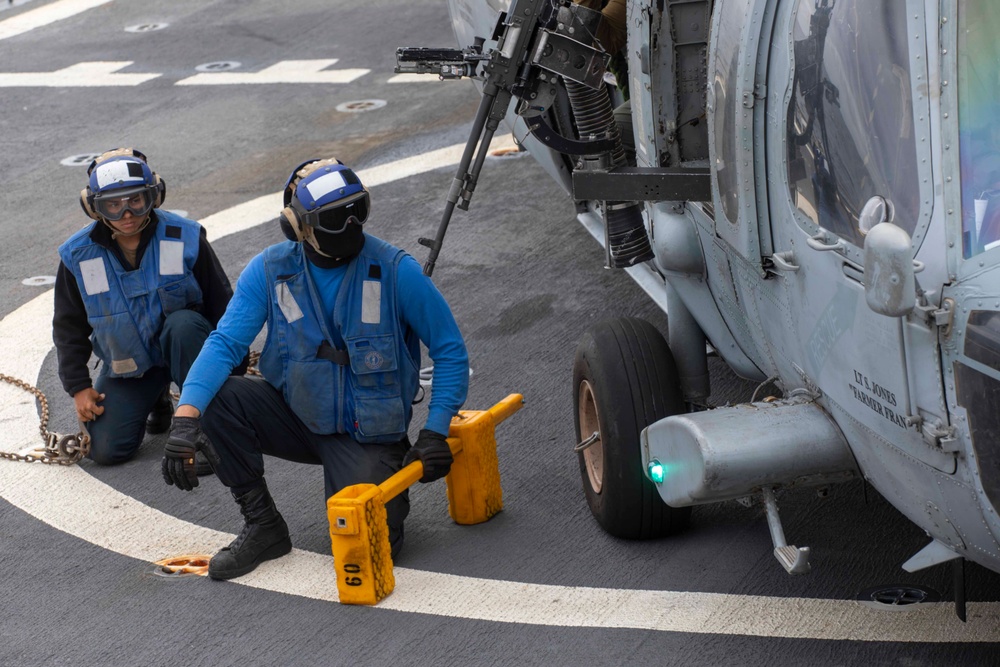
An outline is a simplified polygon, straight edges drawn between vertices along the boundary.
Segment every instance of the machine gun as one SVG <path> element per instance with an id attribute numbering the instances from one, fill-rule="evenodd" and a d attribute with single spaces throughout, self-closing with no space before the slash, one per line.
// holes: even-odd
<path id="1" fill-rule="evenodd" d="M 479 38 L 474 46 L 463 49 L 415 47 L 406 47 L 397 49 L 397 64 L 395 73 L 438 74 L 441 79 L 456 79 L 475 76 L 478 63 L 490 57 L 482 54 L 482 46 L 486 40 Z"/>
<path id="2" fill-rule="evenodd" d="M 448 194 L 442 219 L 434 239 L 420 238 L 419 242 L 431 250 L 424 267 L 425 275 L 431 276 L 455 207 L 467 210 L 491 141 L 515 97 L 521 100 L 517 111 L 527 122 L 529 131 L 543 144 L 565 154 L 600 155 L 614 149 L 615 141 L 605 136 L 592 136 L 582 141 L 561 136 L 548 125 L 544 115 L 555 101 L 559 77 L 596 89 L 602 85 L 609 56 L 597 46 L 593 36 L 601 14 L 564 0 L 513 0 L 508 12 L 501 12 L 490 40 L 497 46 L 484 48 L 488 40 L 477 37 L 474 45 L 465 49 L 427 48 L 397 48 L 397 73 L 436 73 L 443 79 L 473 78 L 482 81 L 482 97 L 470 135 Z"/>

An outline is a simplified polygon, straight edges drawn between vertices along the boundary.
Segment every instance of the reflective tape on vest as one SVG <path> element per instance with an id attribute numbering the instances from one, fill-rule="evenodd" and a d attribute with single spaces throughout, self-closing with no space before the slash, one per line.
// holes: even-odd
<path id="1" fill-rule="evenodd" d="M 159 245 L 159 271 L 160 275 L 183 275 L 185 272 L 184 259 L 184 244 L 182 241 L 160 240 Z"/>
<path id="2" fill-rule="evenodd" d="M 286 282 L 281 282 L 276 284 L 276 295 L 278 304 L 287 322 L 291 323 L 303 318 L 303 313 L 293 296 Z"/>
<path id="3" fill-rule="evenodd" d="M 79 267 L 84 283 L 84 289 L 88 295 L 94 295 L 110 291 L 110 288 L 103 258 L 96 257 L 91 259 L 80 262 Z"/>
<path id="4" fill-rule="evenodd" d="M 366 280 L 363 284 L 362 297 L 362 307 L 361 322 L 367 324 L 380 324 L 381 298 L 381 282 L 377 281 Z"/>

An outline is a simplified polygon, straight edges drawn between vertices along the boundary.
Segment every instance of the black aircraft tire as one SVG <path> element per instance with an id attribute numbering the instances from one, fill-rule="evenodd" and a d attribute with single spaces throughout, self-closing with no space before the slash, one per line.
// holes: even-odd
<path id="1" fill-rule="evenodd" d="M 685 528 L 690 520 L 691 507 L 674 508 L 665 504 L 643 470 L 639 436 L 642 429 L 662 418 L 685 412 L 676 365 L 667 342 L 653 325 L 638 318 L 621 318 L 599 323 L 586 332 L 578 345 L 574 365 L 574 405 L 576 412 L 577 442 L 582 442 L 597 431 L 601 438 L 578 454 L 583 487 L 590 510 L 604 530 L 614 536 L 630 539 L 648 539 L 666 536 Z"/>

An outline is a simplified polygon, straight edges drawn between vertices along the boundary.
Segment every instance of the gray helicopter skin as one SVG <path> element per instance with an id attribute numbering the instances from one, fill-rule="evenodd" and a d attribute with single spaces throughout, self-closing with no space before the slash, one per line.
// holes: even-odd
<path id="1" fill-rule="evenodd" d="M 710 167 L 711 201 L 644 201 L 642 214 L 655 258 L 641 268 L 661 284 L 670 315 L 670 342 L 686 404 L 691 409 L 708 397 L 704 355 L 706 340 L 740 377 L 777 383 L 784 396 L 777 400 L 675 414 L 641 427 L 641 462 L 649 478 L 658 464 L 668 477 L 654 486 L 665 505 L 675 507 L 757 496 L 766 505 L 777 557 L 791 573 L 808 570 L 808 550 L 786 546 L 772 492 L 793 485 L 824 485 L 861 475 L 932 540 L 903 566 L 911 571 L 963 557 L 1000 573 L 1000 250 L 993 245 L 993 215 L 1000 207 L 1000 51 L 993 38 L 1000 26 L 1000 7 L 971 0 L 727 0 L 679 3 L 629 0 L 627 14 L 627 60 L 637 167 Z M 489 36 L 506 1 L 449 0 L 458 44 Z M 528 135 L 512 104 L 506 121 L 539 163 L 577 200 L 592 199 L 573 184 L 573 163 Z M 600 215 L 600 202 L 591 202 L 581 221 Z M 581 408 L 581 440 L 590 434 Z M 700 88 L 703 107 L 691 105 Z"/>

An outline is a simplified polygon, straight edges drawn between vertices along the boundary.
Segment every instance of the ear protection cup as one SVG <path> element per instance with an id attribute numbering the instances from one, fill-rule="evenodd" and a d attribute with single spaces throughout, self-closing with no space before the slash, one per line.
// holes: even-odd
<path id="1" fill-rule="evenodd" d="M 294 210 L 290 207 L 285 207 L 279 215 L 279 225 L 286 238 L 292 241 L 300 242 L 304 240 L 305 236 L 302 227 Z"/>
<path id="2" fill-rule="evenodd" d="M 165 183 L 156 172 L 152 172 L 156 193 L 154 197 L 153 208 L 160 208 L 162 205 L 165 198 L 166 187 Z"/>
<path id="3" fill-rule="evenodd" d="M 93 199 L 89 186 L 81 190 L 80 199 L 80 203 L 81 207 L 87 216 L 95 220 L 99 220 L 100 219 L 92 205 Z"/>

